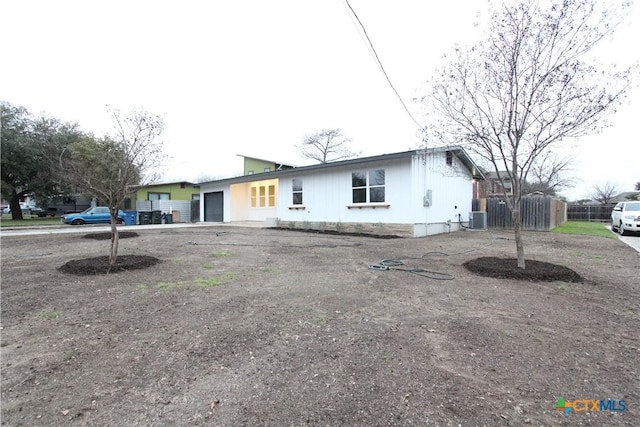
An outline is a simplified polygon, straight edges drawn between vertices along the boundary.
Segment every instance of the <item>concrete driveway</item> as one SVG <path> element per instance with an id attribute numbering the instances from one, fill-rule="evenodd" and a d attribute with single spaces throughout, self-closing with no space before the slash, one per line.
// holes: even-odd
<path id="1" fill-rule="evenodd" d="M 636 235 L 637 236 L 619 236 L 620 241 L 621 240 L 626 244 L 630 246 L 636 250 L 636 251 L 640 252 L 640 236 Z"/>
<path id="2" fill-rule="evenodd" d="M 621 236 L 620 235 L 616 233 L 619 239 L 623 242 L 637 251 L 640 252 L 640 234 Z M 607 226 L 608 229 L 611 229 L 611 226 Z"/>

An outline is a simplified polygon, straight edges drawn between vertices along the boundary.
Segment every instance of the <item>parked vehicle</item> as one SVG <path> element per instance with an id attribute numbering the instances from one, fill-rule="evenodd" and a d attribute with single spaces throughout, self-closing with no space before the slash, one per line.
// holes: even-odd
<path id="1" fill-rule="evenodd" d="M 628 232 L 640 232 L 640 201 L 635 202 L 629 201 L 631 202 L 620 202 L 616 204 L 611 214 L 611 227 L 612 231 L 618 231 L 619 235 L 624 235 Z"/>
<path id="2" fill-rule="evenodd" d="M 31 206 L 29 209 L 29 213 L 32 215 L 36 215 L 39 217 L 44 217 L 46 216 L 46 212 L 41 208 L 37 206 Z"/>
<path id="3" fill-rule="evenodd" d="M 23 202 L 19 202 L 22 213 L 29 213 L 34 215 L 38 215 L 42 210 L 42 209 L 34 205 L 29 205 Z M 2 213 L 5 214 L 10 214 L 11 212 L 11 208 L 10 206 L 6 206 L 6 207 L 2 209 Z"/>
<path id="4" fill-rule="evenodd" d="M 61 222 L 64 224 L 78 225 L 89 224 L 109 224 L 111 220 L 110 212 L 108 207 L 92 207 L 94 208 L 89 208 L 80 213 L 76 213 L 66 214 L 61 216 Z M 117 224 L 123 224 L 125 220 L 125 215 L 123 211 L 119 209 L 118 213 Z"/>
<path id="5" fill-rule="evenodd" d="M 32 214 L 36 214 L 39 217 L 47 217 L 45 216 L 55 217 L 57 213 L 57 209 L 49 207 L 46 210 L 38 208 L 40 210 L 36 212 L 32 212 Z"/>

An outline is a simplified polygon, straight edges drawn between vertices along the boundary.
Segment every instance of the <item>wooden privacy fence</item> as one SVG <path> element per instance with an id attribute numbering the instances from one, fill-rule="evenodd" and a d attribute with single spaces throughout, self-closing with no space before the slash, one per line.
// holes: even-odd
<path id="1" fill-rule="evenodd" d="M 522 220 L 522 230 L 548 231 L 567 221 L 567 206 L 565 202 L 548 196 L 532 196 L 522 198 L 520 208 Z M 502 199 L 496 198 L 489 198 L 485 199 L 473 199 L 471 208 L 475 211 L 487 211 L 487 228 L 513 228 L 513 222 L 512 217 L 507 205 Z"/>
<path id="2" fill-rule="evenodd" d="M 567 208 L 568 221 L 608 222 L 609 222 L 612 210 L 613 210 L 613 205 L 569 205 Z"/>

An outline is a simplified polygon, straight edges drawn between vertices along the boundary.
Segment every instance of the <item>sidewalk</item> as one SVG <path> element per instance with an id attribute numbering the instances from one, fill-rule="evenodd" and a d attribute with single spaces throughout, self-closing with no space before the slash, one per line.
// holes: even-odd
<path id="1" fill-rule="evenodd" d="M 639 252 L 640 252 L 640 236 L 638 235 L 624 236 L 620 236 L 620 235 L 616 233 L 618 237 L 621 241 L 634 249 Z M 610 230 L 612 228 L 609 226 L 606 227 Z"/>
<path id="2" fill-rule="evenodd" d="M 0 237 L 26 235 L 51 234 L 80 233 L 103 232 L 107 232 L 111 230 L 110 225 L 84 225 L 76 226 L 60 224 L 62 225 L 38 226 L 30 227 L 26 226 L 16 227 L 5 227 L 0 229 Z M 135 225 L 118 225 L 118 231 L 132 231 L 148 229 L 158 229 L 197 227 L 212 227 L 230 225 L 228 224 L 205 222 L 200 222 L 196 223 L 183 223 L 161 224 Z M 243 224 L 242 226 L 248 226 Z"/>

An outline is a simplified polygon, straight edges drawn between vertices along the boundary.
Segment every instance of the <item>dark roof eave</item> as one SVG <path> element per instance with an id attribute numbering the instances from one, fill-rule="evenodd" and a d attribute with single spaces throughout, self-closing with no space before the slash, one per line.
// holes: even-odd
<path id="1" fill-rule="evenodd" d="M 173 182 L 160 183 L 144 184 L 132 185 L 131 188 L 143 188 L 159 186 L 163 186 L 179 184 L 187 184 L 194 187 L 198 187 L 199 185 L 200 184 L 190 182 L 188 181 L 171 181 Z"/>
<path id="2" fill-rule="evenodd" d="M 413 150 L 395 153 L 378 155 L 374 156 L 331 162 L 299 167 L 277 171 L 259 173 L 255 174 L 198 183 L 197 185 L 213 183 L 225 184 L 228 183 L 239 183 L 276 178 L 277 177 L 309 171 L 374 162 L 382 160 L 387 160 L 398 159 L 408 157 L 424 152 L 441 152 L 450 151 L 455 152 L 458 157 L 472 174 L 473 178 L 484 180 L 484 175 L 462 147 L 457 146 L 451 147 L 438 147 L 426 149 Z"/>

